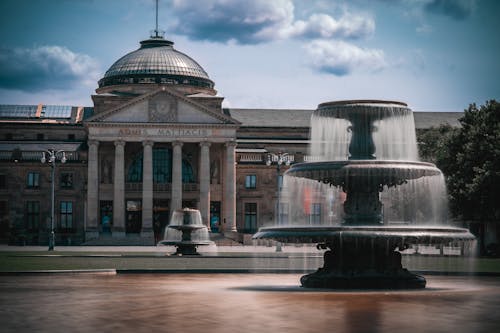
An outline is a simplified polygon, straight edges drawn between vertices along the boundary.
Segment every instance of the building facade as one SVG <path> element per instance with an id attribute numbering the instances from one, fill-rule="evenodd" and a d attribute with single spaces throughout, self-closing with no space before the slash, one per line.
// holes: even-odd
<path id="1" fill-rule="evenodd" d="M 313 110 L 222 109 L 223 97 L 217 96 L 213 83 L 203 68 L 191 58 L 175 49 L 173 43 L 157 36 L 141 42 L 141 48 L 126 55 L 113 64 L 100 81 L 93 99 L 93 107 L 33 105 L 0 105 L 0 241 L 12 244 L 47 244 L 53 223 L 57 244 L 138 244 L 151 245 L 159 241 L 173 211 L 185 207 L 200 209 L 203 221 L 213 233 L 218 232 L 229 238 L 243 242 L 261 226 L 274 223 L 279 215 L 286 215 L 288 203 L 279 201 L 283 173 L 291 163 L 308 161 L 309 120 Z M 456 126 L 461 113 L 435 113 L 417 112 L 414 119 L 418 130 L 445 123 Z M 307 213 L 319 219 L 333 213 L 332 208 L 317 206 Z M 42 163 L 42 157 L 55 152 L 55 161 Z M 54 200 L 50 197 L 54 188 Z"/>

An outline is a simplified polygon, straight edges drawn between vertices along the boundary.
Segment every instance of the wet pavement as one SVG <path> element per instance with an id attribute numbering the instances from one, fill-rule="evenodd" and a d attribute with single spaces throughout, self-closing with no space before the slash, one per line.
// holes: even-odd
<path id="1" fill-rule="evenodd" d="M 496 332 L 500 330 L 500 282 L 498 278 L 477 277 L 473 278 L 457 277 L 427 276 L 428 289 L 413 291 L 340 291 L 310 290 L 299 287 L 299 274 L 109 274 L 101 274 L 0 276 L 0 332 L 253 332 L 483 332 Z"/>

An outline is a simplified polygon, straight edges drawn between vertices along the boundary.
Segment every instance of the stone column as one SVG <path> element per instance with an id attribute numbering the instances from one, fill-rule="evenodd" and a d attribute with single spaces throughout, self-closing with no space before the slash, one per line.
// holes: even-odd
<path id="1" fill-rule="evenodd" d="M 99 220 L 99 177 L 98 172 L 99 168 L 98 163 L 98 151 L 99 141 L 89 140 L 88 143 L 89 148 L 88 153 L 88 173 L 87 196 L 87 214 L 85 230 L 85 235 L 86 241 L 98 238 L 99 236 L 98 226 Z"/>
<path id="2" fill-rule="evenodd" d="M 125 141 L 115 141 L 115 156 L 114 179 L 113 213 L 113 220 L 112 237 L 125 237 L 125 180 L 124 163 L 124 159 Z"/>
<path id="3" fill-rule="evenodd" d="M 152 152 L 153 142 L 149 141 L 143 141 L 143 169 L 142 192 L 142 220 L 141 237 L 151 239 L 149 240 L 153 241 L 153 171 L 153 154 Z"/>
<path id="4" fill-rule="evenodd" d="M 205 141 L 200 143 L 200 164 L 199 173 L 200 195 L 200 211 L 202 218 L 203 222 L 208 228 L 210 231 L 210 142 Z"/>
<path id="5" fill-rule="evenodd" d="M 173 150 L 172 172 L 171 195 L 171 214 L 177 209 L 182 209 L 182 147 L 183 143 L 179 141 L 172 142 Z"/>
<path id="6" fill-rule="evenodd" d="M 226 149 L 225 158 L 226 159 L 223 177 L 224 181 L 224 232 L 236 232 L 236 175 L 235 156 L 235 152 L 236 142 L 227 142 L 225 145 Z"/>

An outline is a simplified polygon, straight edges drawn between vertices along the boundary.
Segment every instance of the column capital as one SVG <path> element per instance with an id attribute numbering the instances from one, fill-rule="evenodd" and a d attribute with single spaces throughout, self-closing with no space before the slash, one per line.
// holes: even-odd
<path id="1" fill-rule="evenodd" d="M 201 141 L 199 144 L 200 147 L 209 147 L 211 146 L 211 142 L 207 141 Z"/>
<path id="2" fill-rule="evenodd" d="M 142 145 L 145 146 L 153 146 L 154 144 L 154 142 L 150 140 L 144 140 L 146 141 L 142 141 Z"/>
<path id="3" fill-rule="evenodd" d="M 181 141 L 175 140 L 177 141 L 173 141 L 172 144 L 173 147 L 177 146 L 181 147 L 183 146 L 183 142 Z"/>
<path id="4" fill-rule="evenodd" d="M 125 146 L 125 141 L 121 140 L 116 140 L 118 141 L 114 141 L 114 145 L 117 146 Z"/>
<path id="5" fill-rule="evenodd" d="M 94 145 L 92 146 L 96 146 L 98 147 L 100 142 L 96 140 L 88 140 L 87 143 L 89 146 Z"/>

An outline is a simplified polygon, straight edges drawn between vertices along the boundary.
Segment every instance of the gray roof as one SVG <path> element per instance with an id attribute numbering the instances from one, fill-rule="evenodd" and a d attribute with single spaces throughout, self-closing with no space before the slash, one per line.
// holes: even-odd
<path id="1" fill-rule="evenodd" d="M 242 127 L 310 127 L 310 120 L 313 110 L 295 109 L 241 109 L 232 108 L 228 109 L 230 116 L 242 123 Z"/>
<path id="2" fill-rule="evenodd" d="M 231 108 L 228 109 L 230 116 L 242 123 L 241 127 L 309 127 L 311 116 L 314 110 L 298 109 L 245 109 Z M 463 112 L 430 112 L 414 111 L 415 127 L 418 129 L 436 127 L 442 124 L 448 124 L 454 127 L 460 127 L 458 119 L 463 116 Z"/>
<path id="3" fill-rule="evenodd" d="M 417 111 L 413 112 L 414 116 L 415 124 L 416 129 L 423 129 L 427 128 L 436 127 L 443 124 L 447 124 L 453 127 L 461 127 L 459 120 L 465 114 L 462 112 L 431 112 Z"/>
<path id="4" fill-rule="evenodd" d="M 205 71 L 197 62 L 185 54 L 174 49 L 172 42 L 161 39 L 152 39 L 141 42 L 141 48 L 127 54 L 115 62 L 108 70 L 105 74 L 104 78 L 134 74 L 145 75 L 155 74 L 188 76 L 201 78 L 209 80 L 208 74 Z"/>

